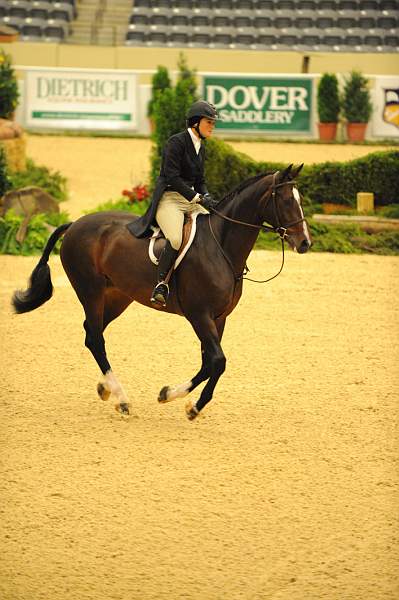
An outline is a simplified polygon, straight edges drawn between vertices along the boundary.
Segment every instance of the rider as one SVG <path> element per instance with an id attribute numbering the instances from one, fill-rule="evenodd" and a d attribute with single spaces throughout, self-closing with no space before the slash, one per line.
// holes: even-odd
<path id="1" fill-rule="evenodd" d="M 151 225 L 156 221 L 165 236 L 167 242 L 159 260 L 157 282 L 151 297 L 151 302 L 165 306 L 169 292 L 169 287 L 165 280 L 177 257 L 182 241 L 182 233 L 184 221 L 184 214 L 199 210 L 206 213 L 208 209 L 216 206 L 217 202 L 208 192 L 204 178 L 204 148 L 201 141 L 211 136 L 218 116 L 215 107 L 202 99 L 193 103 L 186 116 L 187 129 L 170 137 L 164 147 L 160 172 L 150 206 L 145 215 L 129 225 L 130 231 L 137 237 L 147 237 L 151 232 Z"/>

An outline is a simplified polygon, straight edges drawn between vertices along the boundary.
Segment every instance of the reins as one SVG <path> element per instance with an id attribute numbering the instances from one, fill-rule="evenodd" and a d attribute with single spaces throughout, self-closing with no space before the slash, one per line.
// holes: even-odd
<path id="1" fill-rule="evenodd" d="M 259 283 L 266 283 L 274 279 L 282 272 L 285 262 L 285 254 L 284 241 L 287 236 L 287 230 L 291 227 L 304 221 L 304 217 L 291 223 L 281 226 L 276 201 L 276 189 L 284 185 L 294 185 L 295 181 L 288 181 L 277 184 L 275 183 L 279 170 L 273 174 L 273 180 L 271 188 L 265 193 L 265 207 L 271 196 L 274 210 L 278 226 L 274 227 L 263 223 L 259 225 L 249 223 L 234 219 L 223 214 L 213 208 L 210 209 L 212 213 L 225 220 L 236 224 L 257 229 L 266 232 L 278 233 L 281 241 L 282 259 L 279 271 L 271 277 L 265 280 L 255 280 L 245 276 L 250 271 L 246 264 L 244 271 L 239 275 L 235 275 L 234 268 L 230 259 L 225 252 L 216 237 L 211 224 L 210 213 L 208 220 L 211 233 L 222 254 L 232 270 L 235 282 L 245 279 L 252 282 Z"/>

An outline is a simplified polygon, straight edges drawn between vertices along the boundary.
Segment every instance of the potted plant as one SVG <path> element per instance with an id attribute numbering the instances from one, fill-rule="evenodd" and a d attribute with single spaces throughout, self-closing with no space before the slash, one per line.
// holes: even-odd
<path id="1" fill-rule="evenodd" d="M 319 82 L 317 92 L 317 102 L 319 118 L 318 128 L 319 130 L 319 138 L 323 141 L 330 141 L 335 140 L 340 110 L 340 102 L 337 77 L 334 74 L 324 73 Z"/>
<path id="2" fill-rule="evenodd" d="M 0 118 L 9 120 L 13 119 L 15 110 L 18 104 L 19 93 L 18 88 L 17 79 L 11 64 L 11 57 L 0 48 Z"/>
<path id="3" fill-rule="evenodd" d="M 171 88 L 171 83 L 169 75 L 167 68 L 162 66 L 158 66 L 157 70 L 152 78 L 152 91 L 151 98 L 148 104 L 147 111 L 147 115 L 150 121 L 151 130 L 152 134 L 154 130 L 154 122 L 153 117 L 154 107 L 157 97 L 161 93 L 166 89 Z"/>
<path id="4" fill-rule="evenodd" d="M 348 141 L 363 141 L 365 137 L 366 128 L 372 112 L 372 106 L 370 98 L 370 93 L 368 87 L 368 79 L 363 76 L 359 71 L 353 70 L 345 81 L 343 95 L 343 111 L 346 121 L 347 135 Z"/>

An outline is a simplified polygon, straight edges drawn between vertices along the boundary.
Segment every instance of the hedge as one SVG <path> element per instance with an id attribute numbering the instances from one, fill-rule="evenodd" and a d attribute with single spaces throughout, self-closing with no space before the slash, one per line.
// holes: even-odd
<path id="1" fill-rule="evenodd" d="M 382 206 L 399 202 L 399 151 L 393 150 L 371 153 L 364 157 L 346 162 L 327 162 L 305 166 L 298 178 L 298 185 L 305 198 L 312 203 L 321 204 L 325 202 L 343 204 L 351 206 L 356 206 L 356 194 L 360 191 L 369 191 L 374 192 L 376 206 Z M 249 157 L 234 150 L 231 146 L 220 140 L 212 139 L 206 141 L 206 180 L 211 193 L 218 198 L 222 198 L 242 181 L 256 173 L 279 170 L 286 167 L 289 163 L 275 162 L 256 162 Z"/>

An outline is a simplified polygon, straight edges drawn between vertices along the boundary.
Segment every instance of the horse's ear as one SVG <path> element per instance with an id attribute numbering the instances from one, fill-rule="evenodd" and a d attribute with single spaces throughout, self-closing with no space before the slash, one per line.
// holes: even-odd
<path id="1" fill-rule="evenodd" d="M 291 177 L 293 178 L 297 177 L 300 172 L 302 169 L 304 165 L 304 163 L 303 163 L 297 167 L 298 168 L 294 169 L 295 170 L 291 172 Z"/>
<path id="2" fill-rule="evenodd" d="M 285 181 L 290 176 L 292 167 L 293 167 L 293 164 L 290 164 L 285 170 L 280 173 L 279 180 L 281 181 Z"/>

